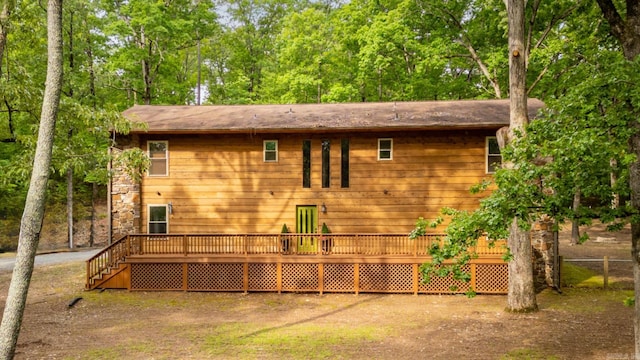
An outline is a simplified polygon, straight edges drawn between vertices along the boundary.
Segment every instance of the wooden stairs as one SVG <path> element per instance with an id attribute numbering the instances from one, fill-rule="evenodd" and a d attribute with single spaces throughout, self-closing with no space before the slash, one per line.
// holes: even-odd
<path id="1" fill-rule="evenodd" d="M 110 267 L 88 281 L 86 286 L 87 290 L 102 289 L 128 289 L 129 278 L 128 265 L 124 263 L 118 263 L 116 266 Z"/>

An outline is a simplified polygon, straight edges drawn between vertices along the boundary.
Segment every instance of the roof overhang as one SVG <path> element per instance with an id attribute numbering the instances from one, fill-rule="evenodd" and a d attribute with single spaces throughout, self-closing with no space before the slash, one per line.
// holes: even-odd
<path id="1" fill-rule="evenodd" d="M 177 106 L 137 105 L 123 112 L 126 118 L 134 122 L 146 123 L 147 130 L 135 130 L 131 133 L 166 134 L 209 134 L 232 133 L 299 133 L 409 131 L 424 130 L 496 130 L 509 124 L 509 99 L 503 100 L 473 100 L 405 102 L 278 105 L 225 105 Z M 528 99 L 529 117 L 533 119 L 544 104 L 536 99 Z"/>

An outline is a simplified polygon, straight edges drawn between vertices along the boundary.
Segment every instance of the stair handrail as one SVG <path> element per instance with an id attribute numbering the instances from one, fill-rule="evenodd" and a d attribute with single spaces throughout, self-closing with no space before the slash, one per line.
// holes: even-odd
<path id="1" fill-rule="evenodd" d="M 86 261 L 87 266 L 86 283 L 87 288 L 90 286 L 91 280 L 99 276 L 104 272 L 116 266 L 128 256 L 132 251 L 129 239 L 129 235 L 123 235 L 106 247 Z"/>

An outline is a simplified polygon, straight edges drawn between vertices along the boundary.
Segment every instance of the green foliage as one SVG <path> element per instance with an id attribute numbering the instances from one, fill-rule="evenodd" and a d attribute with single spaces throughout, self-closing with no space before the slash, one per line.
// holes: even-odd
<path id="1" fill-rule="evenodd" d="M 114 166 L 123 168 L 126 174 L 136 181 L 140 181 L 144 173 L 149 169 L 151 162 L 146 152 L 139 148 L 130 148 L 122 151 L 114 160 Z"/>
<path id="2" fill-rule="evenodd" d="M 623 301 L 623 304 L 628 307 L 634 307 L 635 305 L 635 297 L 633 296 L 628 296 L 630 297 L 626 297 Z"/>
<path id="3" fill-rule="evenodd" d="M 321 230 L 322 235 L 323 234 L 329 234 L 330 232 L 330 230 L 326 224 L 326 223 L 323 222 Z"/>
<path id="4" fill-rule="evenodd" d="M 421 267 L 426 280 L 431 275 L 446 276 L 457 273 L 470 258 L 467 249 L 473 246 L 478 238 L 485 235 L 491 239 L 507 239 L 510 221 L 517 217 L 519 226 L 525 229 L 542 214 L 550 215 L 560 223 L 573 218 L 583 223 L 597 217 L 614 228 L 620 228 L 625 220 L 634 219 L 635 213 L 627 204 L 613 209 L 611 203 L 614 193 L 624 198 L 629 197 L 628 180 L 628 167 L 634 157 L 627 153 L 628 139 L 632 133 L 629 125 L 640 115 L 630 110 L 638 107 L 633 84 L 640 80 L 636 64 L 627 63 L 618 52 L 601 51 L 593 53 L 594 59 L 569 70 L 575 76 L 580 76 L 582 83 L 565 90 L 564 97 L 547 100 L 547 107 L 541 116 L 527 127 L 527 136 L 516 137 L 502 152 L 504 162 L 513 163 L 513 169 L 499 169 L 493 177 L 494 191 L 480 203 L 480 208 L 472 212 L 444 209 L 442 213 L 450 218 L 445 240 L 430 249 L 434 261 Z M 572 206 L 573 197 L 577 190 L 590 201 L 574 210 Z M 487 189 L 489 183 L 484 181 L 472 190 L 481 191 Z M 423 233 L 424 223 L 419 222 L 414 233 Z M 456 259 L 454 264 L 441 267 L 444 260 Z M 617 182 L 611 183 L 611 174 L 615 174 Z"/>
<path id="5" fill-rule="evenodd" d="M 287 223 L 283 224 L 281 231 L 281 233 L 288 233 L 290 232 L 286 224 Z"/>

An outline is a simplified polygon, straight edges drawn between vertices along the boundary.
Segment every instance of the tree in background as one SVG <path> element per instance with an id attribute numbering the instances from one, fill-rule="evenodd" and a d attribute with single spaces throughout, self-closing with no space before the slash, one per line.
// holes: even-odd
<path id="1" fill-rule="evenodd" d="M 195 53 L 198 40 L 209 37 L 216 29 L 214 6 L 211 0 L 192 1 L 186 0 L 167 2 L 151 2 L 144 0 L 120 1 L 105 1 L 104 9 L 108 18 L 108 25 L 102 30 L 111 39 L 113 52 L 106 67 L 108 74 L 107 86 L 120 91 L 121 100 L 130 105 L 139 103 L 148 104 L 157 103 L 180 104 L 193 103 L 194 97 L 195 77 L 190 75 L 195 74 L 194 57 L 189 61 L 187 53 Z"/>

